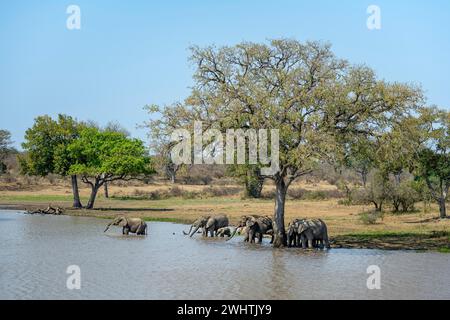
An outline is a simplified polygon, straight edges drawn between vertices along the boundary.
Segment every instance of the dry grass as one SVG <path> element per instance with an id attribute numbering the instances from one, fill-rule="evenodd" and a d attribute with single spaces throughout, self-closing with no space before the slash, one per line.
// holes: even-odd
<path id="1" fill-rule="evenodd" d="M 68 186 L 46 186 L 41 188 L 19 191 L 0 191 L 0 206 L 4 207 L 9 206 L 22 209 L 27 208 L 45 207 L 49 204 L 68 208 L 67 213 L 73 215 L 85 215 L 109 218 L 119 214 L 124 214 L 158 220 L 188 222 L 195 220 L 199 215 L 217 213 L 227 214 L 233 223 L 243 214 L 273 215 L 274 205 L 273 200 L 261 200 L 243 199 L 238 195 L 233 196 L 198 198 L 194 199 L 172 198 L 157 200 L 128 200 L 106 199 L 100 194 L 96 203 L 96 210 L 70 210 L 71 202 L 71 190 Z M 405 215 L 394 215 L 387 213 L 382 220 L 372 225 L 366 225 L 361 221 L 359 213 L 369 210 L 371 206 L 349 206 L 339 205 L 337 199 L 320 201 L 296 200 L 287 200 L 285 217 L 287 222 L 294 218 L 300 217 L 309 218 L 320 218 L 326 221 L 332 236 L 356 233 L 372 232 L 402 232 L 425 233 L 433 231 L 450 231 L 450 220 L 444 220 L 434 219 L 438 216 L 437 207 L 433 205 L 427 214 L 420 210 L 416 213 Z M 145 186 L 110 186 L 110 196 L 123 196 L 169 189 L 173 186 L 159 183 Z M 308 190 L 332 190 L 333 186 L 321 183 L 314 186 L 302 184 L 295 186 Z M 193 191 L 201 193 L 205 186 L 187 185 L 176 185 L 184 191 Z M 81 188 L 81 195 L 85 202 L 90 189 Z"/>

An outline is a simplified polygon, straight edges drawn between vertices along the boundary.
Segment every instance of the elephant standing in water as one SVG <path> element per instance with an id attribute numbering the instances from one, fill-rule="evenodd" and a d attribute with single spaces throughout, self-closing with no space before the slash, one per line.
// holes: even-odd
<path id="1" fill-rule="evenodd" d="M 286 232 L 287 234 L 287 241 L 288 247 L 292 247 L 292 246 L 296 247 L 301 245 L 301 238 L 299 234 L 298 235 L 298 231 L 300 224 L 305 220 L 301 219 L 293 219 L 289 224 Z"/>
<path id="2" fill-rule="evenodd" d="M 123 216 L 119 216 L 109 223 L 104 231 L 105 232 L 108 230 L 111 225 L 117 226 L 121 226 L 122 228 L 122 232 L 124 235 L 128 235 L 130 233 L 135 233 L 138 235 L 146 235 L 147 233 L 147 224 L 142 219 L 138 218 L 128 218 Z"/>
<path id="3" fill-rule="evenodd" d="M 208 237 L 208 232 L 211 237 L 217 236 L 217 231 L 222 228 L 228 227 L 229 223 L 228 217 L 224 215 L 218 215 L 216 216 L 205 216 L 201 217 L 195 221 L 191 226 L 188 232 L 182 231 L 186 235 L 190 235 L 191 238 L 200 228 L 204 228 L 202 234 L 204 237 Z"/>
<path id="4" fill-rule="evenodd" d="M 328 235 L 327 228 L 326 224 L 320 219 L 316 220 L 300 220 L 298 223 L 298 228 L 297 232 L 301 242 L 303 249 L 308 247 L 313 248 L 315 244 L 321 248 L 325 246 L 328 250 L 330 247 Z M 300 245 L 300 243 L 297 244 Z"/>
<path id="5" fill-rule="evenodd" d="M 221 228 L 217 230 L 216 235 L 219 237 L 223 237 L 228 236 L 226 237 L 231 237 L 231 234 L 235 232 L 235 228 L 233 227 L 228 226 L 228 227 Z"/>
<path id="6" fill-rule="evenodd" d="M 272 236 L 271 243 L 273 243 L 274 234 L 273 233 L 273 226 L 272 219 L 266 216 L 262 217 L 257 215 L 253 215 L 251 216 L 243 216 L 238 224 L 236 229 L 228 240 L 230 240 L 236 233 L 239 228 L 245 228 L 246 232 L 246 236 L 244 240 L 245 242 L 249 242 L 254 243 L 256 238 L 258 238 L 260 244 L 263 238 L 264 234 L 268 234 Z"/>

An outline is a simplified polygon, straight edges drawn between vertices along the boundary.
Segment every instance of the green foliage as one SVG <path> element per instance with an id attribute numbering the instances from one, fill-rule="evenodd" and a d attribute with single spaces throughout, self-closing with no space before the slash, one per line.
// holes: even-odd
<path id="1" fill-rule="evenodd" d="M 237 177 L 241 183 L 245 186 L 245 196 L 249 198 L 261 198 L 261 194 L 264 183 L 264 177 L 261 176 L 260 168 L 256 165 L 250 165 L 232 165 L 227 167 L 227 174 L 234 177 Z"/>
<path id="2" fill-rule="evenodd" d="M 193 47 L 191 60 L 196 68 L 192 93 L 183 104 L 166 107 L 162 113 L 170 116 L 162 120 L 169 124 L 164 127 L 192 130 L 193 120 L 202 121 L 206 127 L 220 130 L 249 128 L 256 129 L 279 129 L 279 171 L 266 177 L 275 180 L 277 192 L 282 196 L 276 197 L 275 246 L 282 246 L 284 242 L 284 218 L 285 194 L 290 184 L 296 179 L 315 169 L 320 162 L 327 158 L 343 158 L 335 154 L 346 149 L 346 145 L 353 143 L 355 135 L 374 136 L 387 130 L 393 123 L 422 103 L 421 89 L 409 85 L 378 80 L 373 70 L 365 66 L 352 65 L 334 56 L 330 44 L 318 42 L 301 43 L 294 40 L 276 39 L 265 43 L 244 42 L 232 47 Z"/>
<path id="3" fill-rule="evenodd" d="M 25 151 L 25 155 L 19 157 L 19 161 L 21 168 L 22 174 L 45 176 L 51 173 L 66 175 L 70 164 L 67 153 L 67 146 L 78 137 L 81 126 L 71 117 L 59 114 L 57 120 L 53 120 L 50 116 L 41 116 L 36 118 L 33 127 L 27 130 L 25 136 L 25 142 L 21 145 Z"/>
<path id="4" fill-rule="evenodd" d="M 376 224 L 379 219 L 383 220 L 384 216 L 384 213 L 380 211 L 367 211 L 369 212 L 364 212 L 360 214 L 360 219 L 363 224 L 370 225 Z"/>
<path id="5" fill-rule="evenodd" d="M 123 133 L 107 131 L 102 132 L 95 128 L 85 128 L 81 130 L 79 138 L 73 141 L 67 148 L 69 158 L 74 160 L 69 169 L 69 173 L 88 177 L 92 177 L 104 175 L 108 176 L 110 180 L 115 180 L 131 176 L 136 176 L 142 174 L 152 174 L 153 170 L 150 164 L 150 159 L 144 146 L 141 140 L 127 138 Z"/>
<path id="6" fill-rule="evenodd" d="M 424 185 L 417 181 L 403 181 L 397 185 L 394 184 L 390 196 L 393 206 L 394 212 L 401 212 L 405 213 L 409 211 L 414 211 L 414 204 L 424 199 L 422 197 Z"/>

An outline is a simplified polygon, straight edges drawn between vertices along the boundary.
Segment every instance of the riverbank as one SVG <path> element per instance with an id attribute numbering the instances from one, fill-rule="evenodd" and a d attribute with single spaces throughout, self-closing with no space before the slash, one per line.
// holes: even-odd
<path id="1" fill-rule="evenodd" d="M 285 215 L 287 223 L 294 218 L 300 217 L 307 218 L 320 218 L 327 222 L 332 246 L 336 248 L 350 248 L 396 250 L 432 250 L 444 252 L 450 251 L 450 219 L 441 220 L 436 218 L 438 215 L 436 207 L 432 206 L 428 212 L 419 211 L 408 214 L 393 214 L 386 212 L 383 219 L 374 224 L 367 225 L 361 220 L 360 213 L 369 210 L 371 206 L 347 206 L 338 204 L 338 199 L 320 201 L 292 200 L 287 201 Z M 176 197 L 162 200 L 116 199 L 99 197 L 94 210 L 75 210 L 71 208 L 71 196 L 62 194 L 31 195 L 19 192 L 15 194 L 0 195 L 0 209 L 9 210 L 24 210 L 45 209 L 49 204 L 64 208 L 64 215 L 93 217 L 109 219 L 122 214 L 130 216 L 140 217 L 147 221 L 156 221 L 180 223 L 190 223 L 200 215 L 211 214 L 225 214 L 229 216 L 231 223 L 235 223 L 241 215 L 249 214 L 272 215 L 273 209 L 273 200 L 265 200 L 243 199 L 239 197 L 215 197 L 200 199 L 185 199 Z"/>

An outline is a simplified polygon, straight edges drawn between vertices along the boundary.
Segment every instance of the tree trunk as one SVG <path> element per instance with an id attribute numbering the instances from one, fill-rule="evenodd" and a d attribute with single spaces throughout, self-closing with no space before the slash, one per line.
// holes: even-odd
<path id="1" fill-rule="evenodd" d="M 105 198 L 109 198 L 108 184 L 106 181 L 104 184 L 104 192 Z"/>
<path id="2" fill-rule="evenodd" d="M 367 180 L 368 172 L 364 170 L 360 172 L 361 177 L 364 189 L 366 188 L 367 184 Z"/>
<path id="3" fill-rule="evenodd" d="M 274 221 L 274 239 L 273 246 L 277 248 L 283 247 L 287 246 L 287 242 L 285 230 L 284 218 L 285 202 L 286 198 L 287 188 L 285 181 L 281 178 L 276 182 L 276 196 L 275 200 Z"/>
<path id="4" fill-rule="evenodd" d="M 96 182 L 91 188 L 91 194 L 88 203 L 86 207 L 86 209 L 93 209 L 97 194 L 100 187 L 100 185 Z"/>
<path id="5" fill-rule="evenodd" d="M 74 201 L 73 202 L 73 207 L 76 208 L 82 208 L 82 205 L 80 199 L 78 185 L 77 177 L 76 175 L 72 175 L 71 178 L 72 189 L 73 193 L 73 197 Z"/>
<path id="6" fill-rule="evenodd" d="M 441 219 L 445 219 L 447 217 L 446 214 L 446 202 L 445 197 L 441 197 L 439 200 L 439 205 L 440 217 Z"/>

